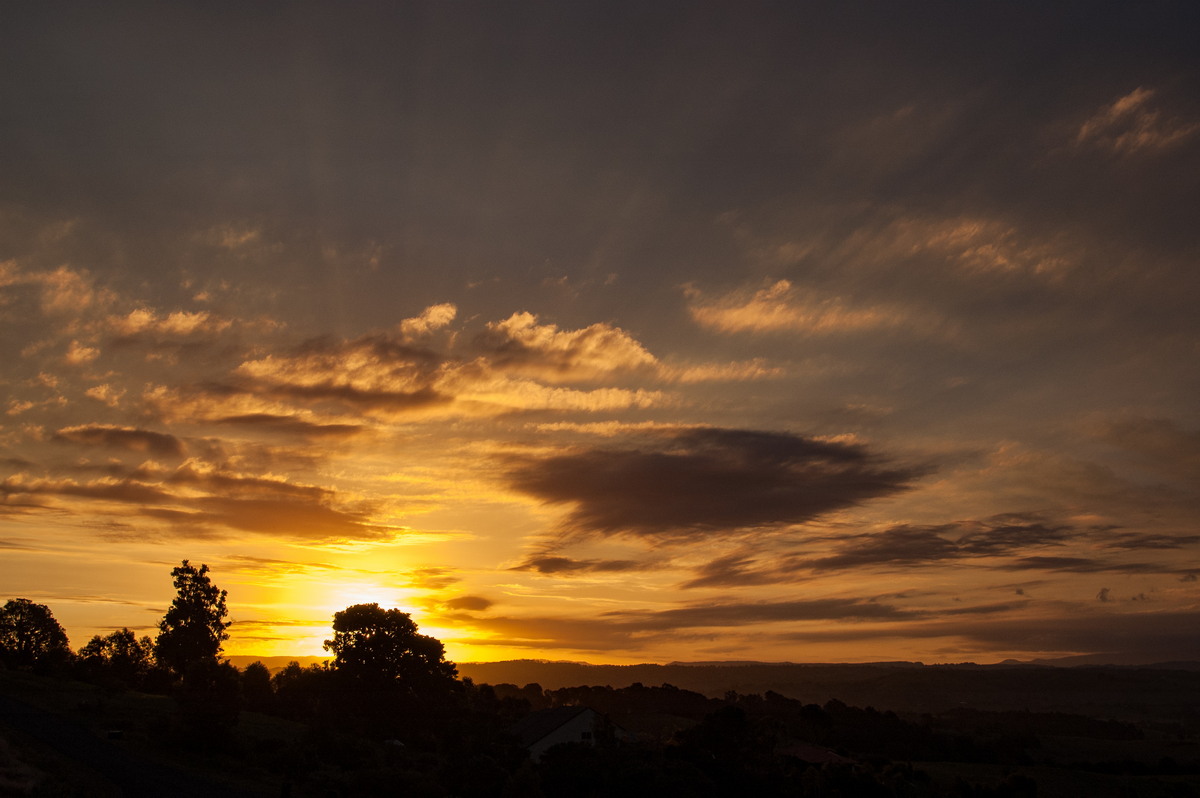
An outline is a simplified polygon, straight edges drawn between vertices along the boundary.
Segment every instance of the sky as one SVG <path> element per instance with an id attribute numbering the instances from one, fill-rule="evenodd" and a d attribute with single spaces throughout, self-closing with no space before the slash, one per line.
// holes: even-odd
<path id="1" fill-rule="evenodd" d="M 122 626 L 151 636 L 173 594 L 170 569 L 187 558 L 229 593 L 231 655 L 320 655 L 333 612 L 363 601 L 404 609 L 459 662 L 524 658 L 616 663 L 727 660 L 984 662 L 1091 654 L 1148 662 L 1200 657 L 1200 62 L 1195 4 L 612 2 L 3 3 L 0 21 L 0 595 L 47 603 L 77 646 Z"/>

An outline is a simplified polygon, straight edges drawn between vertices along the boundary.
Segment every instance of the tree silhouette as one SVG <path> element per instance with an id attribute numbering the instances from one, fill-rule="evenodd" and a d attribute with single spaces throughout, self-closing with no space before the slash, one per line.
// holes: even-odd
<path id="1" fill-rule="evenodd" d="M 124 628 L 104 636 L 96 635 L 79 651 L 80 663 L 85 674 L 103 678 L 128 686 L 139 686 L 154 667 L 154 644 L 148 636 L 137 638 L 133 631 Z"/>
<path id="2" fill-rule="evenodd" d="M 46 605 L 36 603 L 24 598 L 9 599 L 0 611 L 0 660 L 9 668 L 39 668 L 48 667 L 69 660 L 71 656 L 68 639 L 63 629 Z"/>
<path id="3" fill-rule="evenodd" d="M 208 566 L 203 564 L 197 569 L 184 559 L 182 565 L 171 570 L 177 595 L 159 625 L 160 633 L 154 645 L 154 653 L 159 663 L 167 667 L 177 676 L 183 676 L 190 667 L 216 665 L 224 640 L 228 639 L 227 629 L 232 623 L 227 621 L 226 592 L 213 585 L 208 575 Z"/>
<path id="4" fill-rule="evenodd" d="M 324 647 L 335 655 L 332 667 L 335 672 L 365 686 L 402 686 L 416 693 L 448 687 L 455 681 L 457 670 L 454 664 L 444 660 L 444 645 L 434 637 L 419 634 L 409 614 L 396 609 L 383 609 L 376 603 L 354 605 L 336 613 L 333 618 L 334 637 L 324 642 Z"/>
<path id="5" fill-rule="evenodd" d="M 274 695 L 271 684 L 271 675 L 269 670 L 260 660 L 247 665 L 240 674 L 242 696 L 246 707 L 255 711 L 269 711 L 274 705 Z"/>

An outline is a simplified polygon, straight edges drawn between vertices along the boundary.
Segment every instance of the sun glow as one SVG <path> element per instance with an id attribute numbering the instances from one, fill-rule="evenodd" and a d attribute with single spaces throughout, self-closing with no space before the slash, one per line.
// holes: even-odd
<path id="1" fill-rule="evenodd" d="M 328 615 L 331 619 L 334 613 L 353 605 L 374 603 L 386 609 L 397 608 L 411 613 L 415 598 L 421 591 L 415 589 L 392 586 L 369 582 L 336 585 L 326 589 L 318 602 L 314 602 L 315 606 L 328 611 Z"/>

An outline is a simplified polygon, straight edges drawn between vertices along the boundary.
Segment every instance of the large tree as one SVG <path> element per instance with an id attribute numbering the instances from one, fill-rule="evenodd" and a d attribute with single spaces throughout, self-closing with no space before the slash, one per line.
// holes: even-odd
<path id="1" fill-rule="evenodd" d="M 36 603 L 24 598 L 9 599 L 0 611 L 0 660 L 9 668 L 27 668 L 53 665 L 68 660 L 71 654 L 66 633 L 46 605 Z"/>
<path id="2" fill-rule="evenodd" d="M 226 592 L 213 585 L 208 575 L 208 566 L 204 563 L 197 569 L 184 559 L 181 565 L 171 571 L 177 594 L 159 625 L 160 634 L 155 642 L 154 652 L 157 661 L 180 677 L 190 668 L 216 665 L 231 622 L 227 621 Z"/>
<path id="3" fill-rule="evenodd" d="M 455 664 L 444 659 L 444 645 L 434 637 L 419 634 L 417 626 L 408 613 L 395 609 L 384 609 L 375 603 L 354 605 L 336 613 L 333 618 L 333 638 L 324 642 L 324 647 L 336 656 L 332 666 L 335 672 L 366 686 L 400 686 L 417 693 L 442 690 L 454 683 L 457 672 Z"/>

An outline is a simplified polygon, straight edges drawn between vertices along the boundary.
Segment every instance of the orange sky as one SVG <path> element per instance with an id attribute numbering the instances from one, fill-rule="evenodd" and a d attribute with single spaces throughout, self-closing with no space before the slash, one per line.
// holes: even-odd
<path id="1" fill-rule="evenodd" d="M 1200 404 L 1196 211 L 1200 210 L 1200 77 L 1187 9 L 1051 12 L 1036 4 L 898 15 L 887 3 L 818 11 L 784 4 L 586 5 L 321 4 L 251 11 L 183 3 L 156 9 L 119 4 L 101 10 L 31 7 L 1 12 L 0 158 L 0 584 L 5 595 L 48 603 L 76 646 L 120 626 L 151 634 L 171 597 L 170 569 L 184 559 L 208 564 L 232 611 L 228 654 L 319 655 L 333 612 L 360 601 L 404 608 L 459 661 L 537 658 L 616 662 L 741 659 L 979 661 L 1101 653 L 1152 660 L 1200 657 Z"/>

